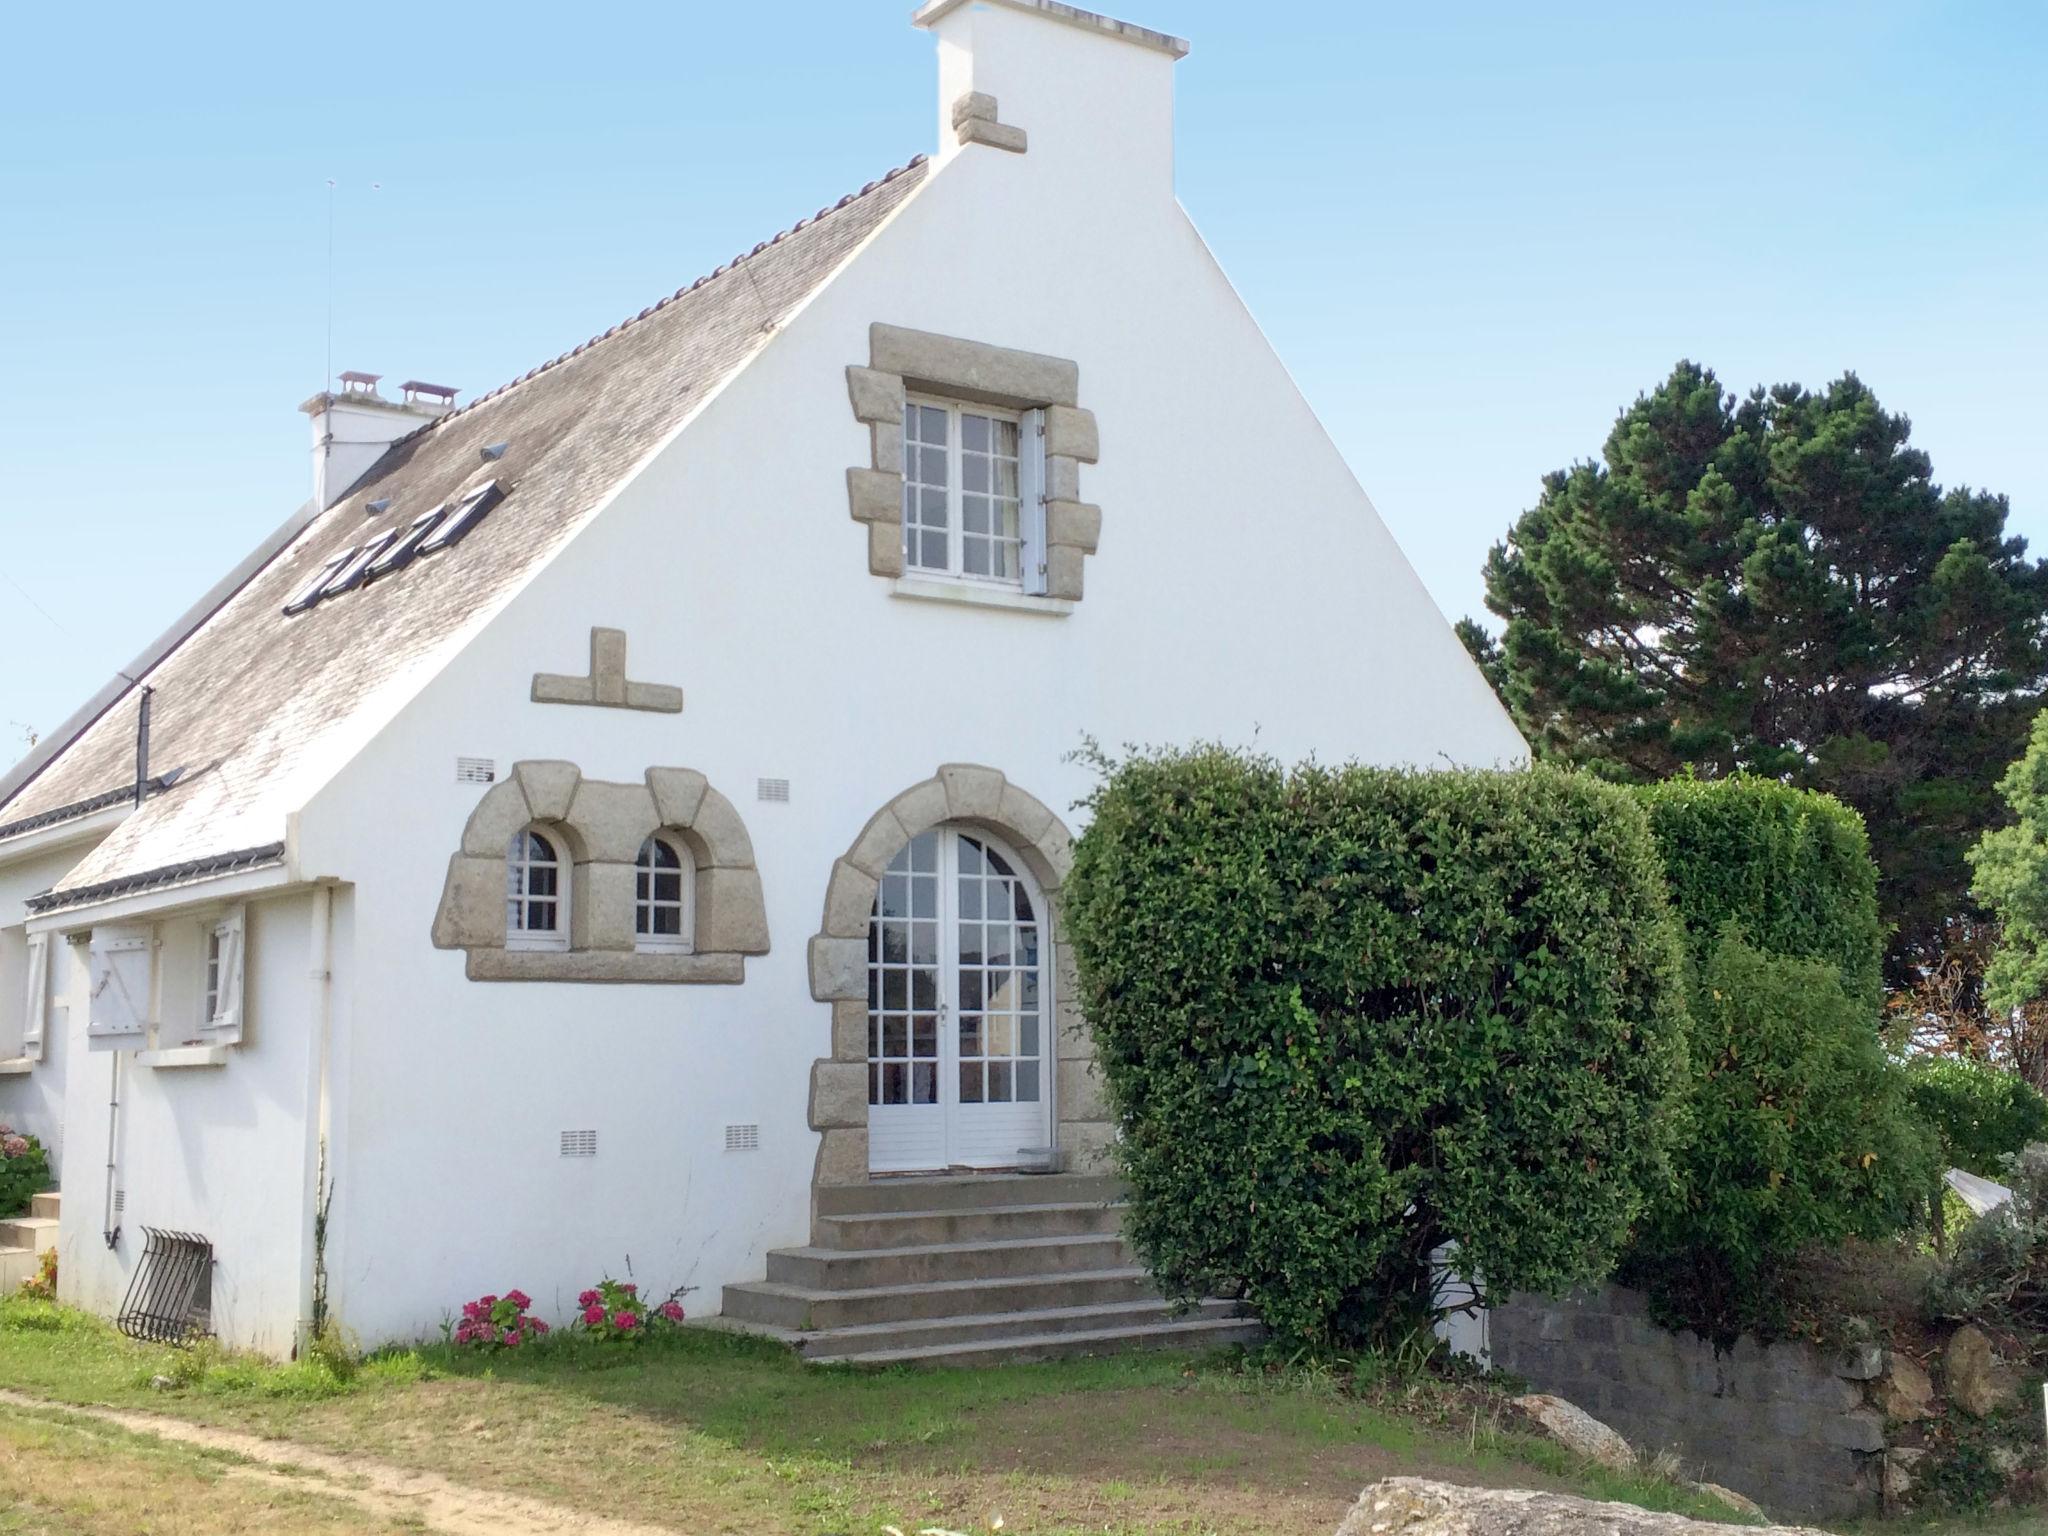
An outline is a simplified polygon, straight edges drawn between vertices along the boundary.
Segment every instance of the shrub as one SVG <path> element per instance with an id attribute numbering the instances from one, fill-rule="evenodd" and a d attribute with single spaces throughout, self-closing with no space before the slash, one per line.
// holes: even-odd
<path id="1" fill-rule="evenodd" d="M 1837 968 L 1825 962 L 1766 954 L 1749 944 L 1731 921 L 1699 975 L 1691 1008 L 1693 1083 L 1688 1137 L 1679 1151 L 1677 1188 L 1645 1214 L 1623 1266 L 1623 1277 L 1648 1289 L 1658 1318 L 1726 1342 L 1743 1331 L 1782 1334 L 1790 1265 L 1808 1246 L 1891 1236 L 1910 1223 L 1924 1200 L 1934 1168 L 1930 1141 L 1908 1101 L 1904 1075 L 1886 1056 L 1868 1005 L 1846 993 Z"/>
<path id="2" fill-rule="evenodd" d="M 1954 1243 L 1954 1251 L 1928 1288 L 1929 1309 L 1936 1317 L 1975 1321 L 2037 1333 L 2048 1332 L 2048 1145 L 2036 1144 L 2003 1159 L 1999 1175 L 2013 1190 L 2013 1199 L 1965 1227 Z"/>
<path id="3" fill-rule="evenodd" d="M 1744 775 L 1709 781 L 1683 777 L 1640 788 L 1695 972 L 1705 968 L 1726 924 L 1736 923 L 1748 943 L 1764 953 L 1826 961 L 1837 967 L 1843 992 L 1869 1010 L 1874 1024 L 1883 1001 L 1882 956 L 1886 935 L 1877 900 L 1876 873 L 1863 823 L 1856 812 L 1827 795 Z"/>
<path id="4" fill-rule="evenodd" d="M 680 1325 L 686 1317 L 675 1293 L 655 1307 L 640 1298 L 636 1284 L 604 1278 L 594 1287 L 581 1292 L 578 1299 L 580 1326 L 593 1337 L 610 1342 L 636 1343 L 656 1333 Z"/>
<path id="5" fill-rule="evenodd" d="M 1926 1058 L 1914 1061 L 1908 1073 L 1913 1104 L 1937 1136 L 1945 1166 L 1959 1168 L 1985 1177 L 1998 1178 L 2005 1158 L 2024 1149 L 2031 1142 L 2048 1141 L 2048 1098 L 2015 1074 L 1973 1058 Z"/>
<path id="6" fill-rule="evenodd" d="M 57 1292 L 58 1253 L 54 1247 L 42 1251 L 39 1257 L 37 1270 L 22 1280 L 18 1289 L 19 1295 L 25 1298 L 43 1301 L 55 1301 Z"/>
<path id="7" fill-rule="evenodd" d="M 1670 1105 L 1685 1055 L 1679 948 L 1643 815 L 1624 791 L 1560 771 L 1415 773 L 1306 766 L 1288 774 L 1270 760 L 1211 748 L 1104 760 L 1063 903 L 1132 1194 L 1129 1233 L 1165 1288 L 1182 1297 L 1235 1289 L 1282 1338 L 1319 1347 L 1402 1338 L 1432 1311 L 1426 1258 L 1444 1242 L 1458 1244 L 1457 1269 L 1498 1289 L 1557 1289 L 1602 1276 L 1647 1191 L 1665 1178 Z"/>
<path id="8" fill-rule="evenodd" d="M 17 1133 L 5 1124 L 0 1124 L 0 1219 L 9 1218 L 28 1208 L 33 1195 L 49 1188 L 50 1179 L 46 1153 L 37 1137 Z"/>
<path id="9" fill-rule="evenodd" d="M 551 1330 L 546 1322 L 530 1314 L 531 1298 L 516 1288 L 501 1296 L 488 1294 L 463 1305 L 460 1321 L 444 1325 L 444 1332 L 454 1345 L 479 1350 L 519 1347 L 530 1339 L 544 1336 Z"/>

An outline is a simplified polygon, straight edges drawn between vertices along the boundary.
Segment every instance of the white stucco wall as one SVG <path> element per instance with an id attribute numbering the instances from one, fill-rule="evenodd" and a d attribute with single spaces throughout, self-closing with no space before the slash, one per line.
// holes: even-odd
<path id="1" fill-rule="evenodd" d="M 1035 84 L 1004 87 L 1002 116 L 1031 133 L 1028 155 L 973 148 L 949 160 L 832 284 L 300 816 L 300 871 L 355 884 L 354 1002 L 336 1032 L 334 1297 L 342 1319 L 370 1339 L 426 1332 L 468 1296 L 522 1285 L 557 1320 L 583 1284 L 628 1265 L 646 1288 L 694 1283 L 693 1311 L 714 1309 L 722 1283 L 760 1275 L 766 1249 L 805 1240 L 815 1136 L 804 1125 L 809 1064 L 829 1051 L 829 1010 L 809 997 L 805 957 L 832 864 L 877 807 L 948 760 L 988 763 L 1069 818 L 1089 779 L 1067 756 L 1082 741 L 1252 744 L 1281 756 L 1431 765 L 1519 763 L 1524 747 L 1171 194 L 1169 133 L 1123 122 L 1135 103 L 1166 111 L 1165 56 L 1025 16 L 980 26 L 1024 29 Z M 762 872 L 773 946 L 739 987 L 468 983 L 461 956 L 427 944 L 447 862 L 481 790 L 453 782 L 456 756 L 573 760 L 588 778 L 635 782 L 651 764 L 701 769 L 745 816 Z M 868 325 L 875 320 L 1073 358 L 1103 443 L 1081 495 L 1103 507 L 1104 531 L 1077 611 L 1057 618 L 902 599 L 865 569 L 865 531 L 847 517 L 845 469 L 869 462 L 866 432 L 850 414 L 844 368 L 868 361 Z M 629 632 L 629 675 L 686 689 L 682 716 L 529 704 L 532 673 L 583 671 L 593 624 Z M 560 1158 L 559 1131 L 596 1130 L 595 1159 Z M 759 1151 L 724 1152 L 727 1122 L 759 1123 Z M 756 801 L 760 777 L 789 779 L 789 804 Z"/>
<path id="2" fill-rule="evenodd" d="M 100 842 L 103 833 L 0 863 L 0 1058 L 13 1057 L 19 1050 L 26 1010 L 27 898 L 49 889 Z M 37 1137 L 47 1149 L 53 1178 L 59 1173 L 64 1137 L 64 1079 L 69 1053 L 63 1007 L 52 1006 L 46 1020 L 42 1059 L 25 1069 L 0 1074 L 0 1122 Z M 67 1000 L 72 959 L 68 945 L 53 942 L 48 952 L 48 994 L 55 1006 Z"/>
<path id="3" fill-rule="evenodd" d="M 126 1193 L 120 1215 L 108 1212 L 108 1130 L 116 1055 L 86 1050 L 86 983 L 83 963 L 75 967 L 66 1048 L 64 1195 L 59 1250 L 60 1294 L 65 1301 L 111 1316 L 118 1308 L 144 1248 L 143 1225 L 200 1233 L 214 1244 L 213 1332 L 232 1345 L 289 1354 L 302 1307 L 310 1237 L 308 1145 L 314 1099 L 313 1019 L 317 984 L 310 976 L 313 897 L 304 892 L 249 904 L 244 1035 L 223 1067 L 150 1067 L 133 1052 L 120 1053 L 114 1186 Z M 180 977 L 190 957 L 173 955 L 166 964 L 166 984 L 187 991 Z M 334 900 L 336 930 L 346 937 L 349 905 L 345 892 Z M 121 1241 L 110 1250 L 102 1234 L 118 1221 Z M 345 1009 L 347 977 L 336 980 L 336 996 Z M 167 928 L 186 919 L 172 913 L 162 919 Z"/>

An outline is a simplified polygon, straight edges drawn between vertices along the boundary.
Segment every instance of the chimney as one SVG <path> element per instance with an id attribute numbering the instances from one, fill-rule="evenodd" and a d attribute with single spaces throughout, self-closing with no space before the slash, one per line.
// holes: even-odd
<path id="1" fill-rule="evenodd" d="M 324 511 L 342 497 L 381 456 L 389 444 L 453 409 L 454 389 L 408 380 L 401 403 L 387 400 L 376 389 L 381 376 L 349 370 L 340 375 L 340 392 L 321 391 L 299 408 L 311 418 L 314 500 L 318 510 Z"/>
<path id="2" fill-rule="evenodd" d="M 1101 188 L 1105 177 L 1121 192 L 1173 194 L 1173 64 L 1190 50 L 1185 40 L 1051 0 L 927 0 L 912 21 L 935 34 L 939 59 L 939 149 L 933 160 L 940 167 L 961 153 L 1001 151 L 1051 160 L 1084 175 L 1082 184 Z"/>

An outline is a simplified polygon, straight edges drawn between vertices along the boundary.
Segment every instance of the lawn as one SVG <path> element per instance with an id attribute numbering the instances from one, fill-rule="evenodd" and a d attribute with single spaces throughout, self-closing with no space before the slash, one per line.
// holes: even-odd
<path id="1" fill-rule="evenodd" d="M 1553 1446 L 1503 1429 L 1481 1395 L 1433 1385 L 1379 1384 L 1361 1396 L 1311 1372 L 1265 1373 L 1240 1363 L 1139 1356 L 964 1371 L 862 1371 L 805 1367 L 777 1347 L 706 1329 L 630 1349 L 567 1339 L 483 1358 L 438 1347 L 374 1358 L 343 1385 L 317 1364 L 291 1367 L 134 1345 L 95 1321 L 47 1305 L 0 1301 L 0 1383 L 43 1399 L 151 1412 L 440 1474 L 467 1486 L 548 1501 L 588 1514 L 693 1532 L 876 1531 L 885 1524 L 1026 1532 L 1164 1536 L 1210 1532 L 1327 1536 L 1364 1483 L 1396 1473 L 1480 1484 L 1553 1488 L 1712 1515 L 1719 1511 L 1672 1485 L 1581 1468 Z M 19 1500 L 102 1497 L 117 1514 L 97 1524 L 75 1511 L 49 1528 L 90 1532 L 139 1529 L 119 1517 L 123 1492 L 156 1479 L 219 1480 L 224 1463 L 136 1440 L 118 1456 L 86 1457 L 78 1437 L 100 1433 L 43 1412 L 0 1407 L 9 1434 L 5 1490 Z M 334 1507 L 268 1526 L 254 1506 L 222 1530 L 385 1530 L 389 1523 Z M 276 1488 L 232 1478 L 243 1501 L 282 1497 Z"/>

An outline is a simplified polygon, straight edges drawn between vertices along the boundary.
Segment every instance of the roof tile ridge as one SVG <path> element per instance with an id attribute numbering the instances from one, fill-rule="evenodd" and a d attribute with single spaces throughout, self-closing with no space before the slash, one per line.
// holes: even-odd
<path id="1" fill-rule="evenodd" d="M 878 190 L 928 162 L 928 155 L 920 153 L 886 173 L 760 243 L 609 328 L 512 379 L 433 419 L 390 444 L 393 448 L 435 430 L 528 381 L 576 357 L 735 270 L 745 262 Z"/>

